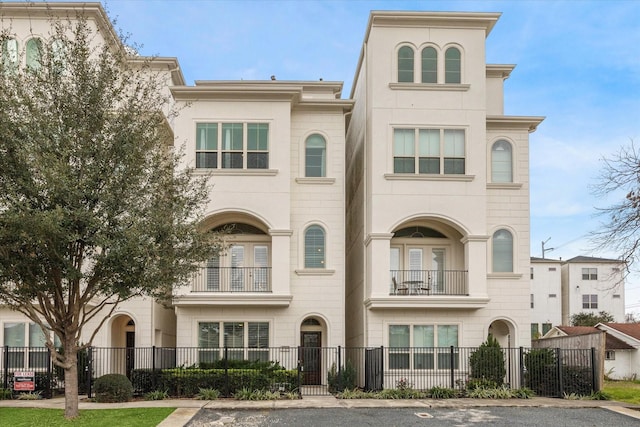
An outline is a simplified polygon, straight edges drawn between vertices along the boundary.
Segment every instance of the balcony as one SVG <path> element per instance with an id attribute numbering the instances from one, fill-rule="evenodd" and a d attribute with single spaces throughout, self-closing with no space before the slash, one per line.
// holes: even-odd
<path id="1" fill-rule="evenodd" d="M 467 277 L 469 272 L 461 270 L 391 270 L 391 282 L 389 292 L 390 295 L 442 296 L 468 296 L 469 294 Z"/>
<path id="2" fill-rule="evenodd" d="M 194 275 L 192 287 L 192 292 L 235 293 L 269 293 L 272 291 L 271 280 L 271 267 L 203 267 Z"/>

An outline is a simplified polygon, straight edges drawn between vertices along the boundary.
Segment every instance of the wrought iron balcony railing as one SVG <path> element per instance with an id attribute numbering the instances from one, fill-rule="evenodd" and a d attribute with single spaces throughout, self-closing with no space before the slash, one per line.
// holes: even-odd
<path id="1" fill-rule="evenodd" d="M 203 267 L 194 275 L 192 288 L 192 292 L 230 292 L 232 293 L 271 292 L 272 288 L 271 283 L 271 267 Z"/>
<path id="2" fill-rule="evenodd" d="M 447 295 L 464 296 L 468 295 L 468 272 L 463 270 L 391 270 L 390 289 L 390 295 Z"/>

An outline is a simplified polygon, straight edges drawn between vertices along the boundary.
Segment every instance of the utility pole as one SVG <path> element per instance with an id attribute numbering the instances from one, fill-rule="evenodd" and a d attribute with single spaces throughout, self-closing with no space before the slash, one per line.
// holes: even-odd
<path id="1" fill-rule="evenodd" d="M 546 240 L 541 242 L 542 248 L 542 259 L 545 259 L 545 253 L 551 251 L 552 251 L 556 248 L 545 248 L 545 243 L 547 243 L 551 238 L 551 237 Z"/>

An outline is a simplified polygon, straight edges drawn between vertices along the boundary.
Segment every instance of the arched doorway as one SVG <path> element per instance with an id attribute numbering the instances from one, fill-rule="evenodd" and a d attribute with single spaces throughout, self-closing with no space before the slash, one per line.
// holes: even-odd
<path id="1" fill-rule="evenodd" d="M 111 324 L 111 343 L 112 353 L 111 362 L 114 372 L 123 374 L 130 378 L 135 365 L 135 323 L 133 319 L 127 315 L 120 315 L 115 317 Z"/>
<path id="2" fill-rule="evenodd" d="M 515 340 L 514 331 L 513 325 L 508 320 L 502 319 L 497 319 L 492 322 L 489 327 L 488 332 L 490 334 L 496 339 L 502 348 L 511 348 L 514 344 Z"/>
<path id="3" fill-rule="evenodd" d="M 322 320 L 315 317 L 308 317 L 301 322 L 300 331 L 300 344 L 301 348 L 300 357 L 300 361 L 303 374 L 302 383 L 305 385 L 318 385 L 322 383 L 322 349 L 325 329 Z"/>

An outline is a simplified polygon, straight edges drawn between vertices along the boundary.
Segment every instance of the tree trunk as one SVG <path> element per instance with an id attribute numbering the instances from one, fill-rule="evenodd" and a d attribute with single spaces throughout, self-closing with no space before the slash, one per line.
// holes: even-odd
<path id="1" fill-rule="evenodd" d="M 70 419 L 78 417 L 79 413 L 78 406 L 78 382 L 77 359 L 77 348 L 74 338 L 67 340 L 64 344 L 64 351 L 65 361 L 68 366 L 65 370 L 65 418 Z"/>

